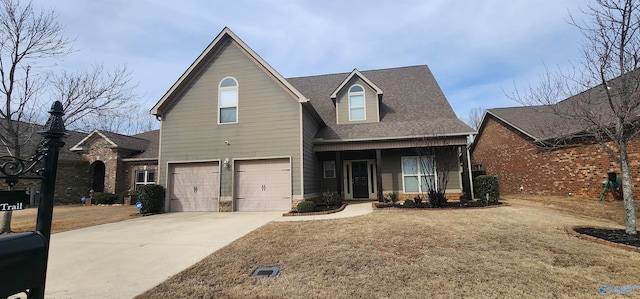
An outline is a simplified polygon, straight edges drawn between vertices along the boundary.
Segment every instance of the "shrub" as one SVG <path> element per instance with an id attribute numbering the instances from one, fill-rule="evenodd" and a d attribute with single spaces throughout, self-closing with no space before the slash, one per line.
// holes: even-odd
<path id="1" fill-rule="evenodd" d="M 446 203 L 448 199 L 446 198 L 444 192 L 431 191 L 428 193 L 429 205 L 432 207 L 439 208 L 445 206 Z"/>
<path id="2" fill-rule="evenodd" d="M 140 187 L 138 191 L 138 199 L 142 204 L 141 213 L 159 213 L 163 211 L 165 200 L 165 189 L 160 185 L 145 185 Z"/>
<path id="3" fill-rule="evenodd" d="M 336 192 L 323 192 L 322 197 L 327 206 L 338 206 L 342 205 L 342 200 L 343 202 L 342 196 L 340 195 Z"/>
<path id="4" fill-rule="evenodd" d="M 303 201 L 297 204 L 297 210 L 300 214 L 301 213 L 313 212 L 315 209 L 315 203 L 311 201 Z"/>
<path id="5" fill-rule="evenodd" d="M 110 193 L 94 193 L 91 199 L 93 204 L 99 205 L 100 204 L 110 205 L 115 203 L 118 199 L 118 195 Z"/>
<path id="6" fill-rule="evenodd" d="M 393 204 L 397 203 L 398 199 L 398 193 L 396 192 L 391 192 L 393 193 L 388 193 L 385 197 L 385 201 L 390 202 L 394 203 Z"/>
<path id="7" fill-rule="evenodd" d="M 404 201 L 403 207 L 406 208 L 415 208 L 416 206 L 416 204 L 414 200 L 408 199 Z"/>
<path id="8" fill-rule="evenodd" d="M 414 197 L 414 201 L 416 205 L 417 206 L 423 205 L 422 204 L 422 198 L 419 194 L 418 196 Z"/>
<path id="9" fill-rule="evenodd" d="M 497 204 L 499 200 L 499 185 L 497 177 L 493 176 L 486 175 L 482 175 L 474 178 L 474 192 L 475 197 L 481 199 L 479 200 L 485 204 L 487 204 L 486 194 L 489 193 L 489 204 Z"/>

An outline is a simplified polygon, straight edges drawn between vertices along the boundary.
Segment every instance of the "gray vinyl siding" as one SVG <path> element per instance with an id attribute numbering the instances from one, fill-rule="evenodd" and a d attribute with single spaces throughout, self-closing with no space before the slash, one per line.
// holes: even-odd
<path id="1" fill-rule="evenodd" d="M 337 124 L 360 123 L 364 123 L 379 122 L 379 107 L 376 91 L 355 75 L 336 96 Z M 365 89 L 365 120 L 361 121 L 349 121 L 349 89 L 355 84 L 359 84 Z"/>
<path id="2" fill-rule="evenodd" d="M 166 187 L 166 170 L 167 162 L 181 162 L 209 160 L 270 158 L 279 157 L 291 157 L 292 169 L 292 195 L 301 195 L 300 123 L 300 105 L 294 97 L 251 59 L 232 41 L 221 48 L 216 55 L 183 92 L 172 107 L 162 117 L 160 166 L 159 181 Z M 218 85 L 224 77 L 234 77 L 238 83 L 238 123 L 230 124 L 218 124 Z M 232 182 L 223 180 L 228 176 L 221 174 L 221 197 L 231 196 Z"/>
<path id="3" fill-rule="evenodd" d="M 313 119 L 306 110 L 303 110 L 303 130 L 304 134 L 303 147 L 303 158 L 304 190 L 303 194 L 311 194 L 319 192 L 319 183 L 318 174 L 322 173 L 321 165 L 316 156 L 313 150 L 313 140 L 318 130 L 319 126 Z"/>
<path id="4" fill-rule="evenodd" d="M 403 192 L 402 161 L 402 157 L 417 156 L 416 151 L 410 150 L 390 150 L 382 152 L 382 163 L 383 167 L 382 172 L 382 177 L 383 193 L 385 194 L 393 192 Z M 461 192 L 462 188 L 461 178 L 460 174 L 461 170 L 459 166 L 457 154 L 451 151 L 446 151 L 446 154 L 440 152 L 436 154 L 436 163 L 449 163 L 451 166 L 451 170 L 448 177 L 447 192 Z"/>

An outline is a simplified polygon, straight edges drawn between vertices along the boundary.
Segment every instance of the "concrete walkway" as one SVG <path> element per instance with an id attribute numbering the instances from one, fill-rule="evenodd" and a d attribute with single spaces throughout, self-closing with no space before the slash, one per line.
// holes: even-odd
<path id="1" fill-rule="evenodd" d="M 331 219 L 346 218 L 364 215 L 368 214 L 372 212 L 372 203 L 368 201 L 367 202 L 349 203 L 343 211 L 335 213 L 323 215 L 301 216 L 294 216 L 282 217 L 274 220 L 278 222 L 289 221 L 301 221 L 318 220 Z"/>
<path id="2" fill-rule="evenodd" d="M 283 217 L 281 212 L 237 212 L 231 213 L 191 212 L 162 214 L 65 232 L 52 235 L 46 289 L 46 298 L 131 298 L 153 287 L 199 261 L 224 246 L 271 221 L 302 221 L 351 217 L 368 214 L 372 211 L 371 201 L 362 203 L 350 203 L 343 211 L 329 215 Z"/>

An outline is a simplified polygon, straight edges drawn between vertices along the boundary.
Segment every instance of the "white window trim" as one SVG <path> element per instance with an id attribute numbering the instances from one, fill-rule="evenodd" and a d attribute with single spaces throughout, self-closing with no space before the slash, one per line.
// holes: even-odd
<path id="1" fill-rule="evenodd" d="M 350 87 L 349 86 L 348 97 L 348 107 L 349 121 L 366 121 L 366 99 L 365 90 L 363 86 L 359 84 L 355 84 Z M 363 99 L 363 106 L 361 107 L 352 107 L 351 104 L 351 99 L 352 95 L 357 96 L 362 95 Z M 351 112 L 352 108 L 362 108 L 363 110 L 363 119 L 352 119 L 352 115 Z M 359 86 L 364 91 L 358 92 L 351 92 L 351 89 L 355 86 Z"/>
<path id="2" fill-rule="evenodd" d="M 238 80 L 233 77 L 224 77 L 220 82 L 218 86 L 218 107 L 217 111 L 218 115 L 218 124 L 220 125 L 233 124 L 238 123 L 239 119 L 238 120 L 239 102 L 239 85 Z M 221 106 L 221 94 L 225 91 L 235 91 L 236 95 L 236 106 Z M 222 108 L 231 108 L 236 107 L 236 113 L 235 122 L 221 122 L 220 113 Z M 234 80 L 236 84 L 235 86 L 227 87 L 222 87 L 220 86 L 224 80 L 229 79 L 229 78 Z"/>
<path id="3" fill-rule="evenodd" d="M 401 158 L 402 176 L 402 181 L 403 193 L 415 194 L 416 193 L 422 194 L 428 192 L 428 190 L 422 190 L 422 177 L 433 176 L 433 180 L 434 180 L 436 191 L 438 187 L 438 183 L 435 156 L 422 156 L 424 158 L 428 158 L 432 159 L 434 166 L 434 172 L 429 174 L 423 173 L 422 168 L 422 164 L 420 161 L 421 156 L 420 156 L 405 156 Z M 407 192 L 405 188 L 406 184 L 405 183 L 405 177 L 415 177 L 416 175 L 418 178 L 418 192 L 410 191 L 412 192 Z M 416 160 L 417 166 L 417 174 L 405 174 L 405 168 L 404 170 L 405 163 L 403 162 L 407 159 L 412 159 Z"/>
<path id="4" fill-rule="evenodd" d="M 331 160 L 326 160 L 328 161 L 323 161 L 323 177 L 327 179 L 331 179 L 336 178 L 336 166 L 335 161 Z M 327 167 L 326 169 L 327 163 L 331 163 L 332 166 L 333 164 L 333 175 L 331 176 L 327 176 Z"/>
<path id="5" fill-rule="evenodd" d="M 134 186 L 137 191 L 137 186 L 150 185 L 154 185 L 156 184 L 155 179 L 157 176 L 157 171 L 154 169 L 139 169 L 135 171 L 135 173 Z M 144 173 L 144 181 L 139 183 L 138 178 L 138 174 L 140 173 Z M 149 173 L 154 173 L 154 180 L 149 181 Z"/>

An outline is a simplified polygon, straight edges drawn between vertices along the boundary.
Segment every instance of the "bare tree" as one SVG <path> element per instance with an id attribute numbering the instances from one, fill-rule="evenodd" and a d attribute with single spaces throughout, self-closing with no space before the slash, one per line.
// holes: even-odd
<path id="1" fill-rule="evenodd" d="M 113 113 L 119 109 L 127 109 L 129 101 L 134 98 L 129 74 L 125 68 L 117 68 L 111 73 L 105 73 L 102 65 L 96 65 L 91 71 L 73 73 L 63 72 L 58 75 L 51 73 L 46 66 L 52 60 L 72 53 L 71 41 L 63 36 L 63 31 L 53 10 L 38 12 L 34 9 L 31 2 L 24 4 L 18 0 L 0 0 L 0 94 L 4 95 L 4 104 L 0 111 L 0 142 L 11 155 L 21 157 L 30 154 L 21 152 L 25 145 L 31 142 L 37 129 L 34 124 L 39 121 L 36 112 L 42 112 L 42 107 L 47 107 L 52 98 L 41 99 L 47 85 L 54 86 L 48 92 L 50 97 L 58 97 L 65 109 L 65 122 L 72 127 L 80 124 L 82 120 L 97 114 Z M 4 212 L 0 233 L 11 232 L 11 212 Z"/>
<path id="2" fill-rule="evenodd" d="M 132 101 L 134 97 L 133 90 L 136 86 L 131 84 L 131 76 L 126 67 L 117 67 L 111 72 L 105 72 L 103 64 L 93 65 L 91 70 L 85 71 L 69 72 L 64 70 L 59 74 L 50 75 L 50 94 L 62 103 L 65 113 L 65 125 L 70 128 L 78 128 L 86 126 L 83 122 L 87 123 L 96 118 L 117 117 L 137 107 Z"/>
<path id="3" fill-rule="evenodd" d="M 464 119 L 465 123 L 477 131 L 479 128 L 481 124 L 486 109 L 482 107 L 474 107 L 476 108 L 472 108 L 469 112 L 469 115 Z"/>
<path id="4" fill-rule="evenodd" d="M 587 21 L 579 22 L 572 15 L 569 22 L 582 32 L 584 39 L 581 46 L 582 58 L 571 70 L 549 71 L 540 76 L 540 83 L 536 86 L 531 86 L 522 94 L 514 92 L 511 97 L 524 104 L 539 105 L 565 121 L 565 125 L 557 128 L 553 138 L 546 141 L 546 147 L 581 142 L 586 138 L 597 141 L 600 145 L 620 167 L 623 197 L 625 209 L 625 230 L 627 234 L 637 234 L 631 171 L 628 150 L 629 142 L 638 138 L 640 133 L 640 49 L 640 3 L 636 0 L 596 0 L 594 5 L 589 5 L 583 12 Z"/>

